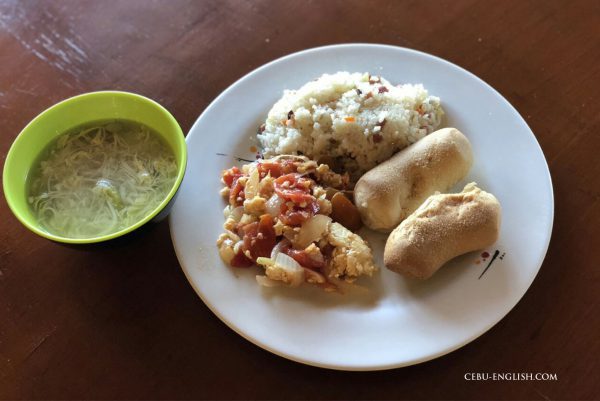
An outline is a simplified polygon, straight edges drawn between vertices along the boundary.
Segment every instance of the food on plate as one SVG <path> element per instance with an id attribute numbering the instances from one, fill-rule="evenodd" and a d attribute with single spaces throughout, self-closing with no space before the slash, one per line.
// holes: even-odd
<path id="1" fill-rule="evenodd" d="M 390 235 L 386 243 L 384 253 L 384 264 L 388 269 L 413 278 L 426 279 L 430 277 L 443 265 L 451 259 L 462 254 L 487 247 L 497 241 L 500 227 L 501 209 L 499 202 L 493 195 L 478 188 L 475 183 L 469 183 L 459 194 L 436 194 L 431 196 L 412 214 L 401 223 Z"/>
<path id="2" fill-rule="evenodd" d="M 283 155 L 268 159 L 260 159 L 241 168 L 233 167 L 222 172 L 222 181 L 225 185 L 221 193 L 229 202 L 224 211 L 226 220 L 223 226 L 225 231 L 218 239 L 217 244 L 222 260 L 234 267 L 247 267 L 257 264 L 265 268 L 265 276 L 257 276 L 257 280 L 261 285 L 270 286 L 281 284 L 296 286 L 306 282 L 319 285 L 328 290 L 335 290 L 339 281 L 352 282 L 362 275 L 371 276 L 376 269 L 373 262 L 371 249 L 362 238 L 330 217 L 337 206 L 327 199 L 327 190 L 332 188 L 341 191 L 347 188 L 349 181 L 348 176 L 335 173 L 325 164 L 319 164 L 304 156 Z M 344 204 L 345 210 L 351 210 L 352 204 Z"/>
<path id="3" fill-rule="evenodd" d="M 462 133 L 454 128 L 444 128 L 428 135 L 421 140 L 397 153 L 393 157 L 367 172 L 359 180 L 354 189 L 354 199 L 363 221 L 369 228 L 384 232 L 389 232 L 414 211 L 431 195 L 437 191 L 445 192 L 466 176 L 472 164 L 473 157 L 470 143 Z"/>
<path id="4" fill-rule="evenodd" d="M 330 165 L 333 170 L 340 172 L 348 172 L 354 182 L 365 172 L 391 157 L 395 153 L 431 133 L 440 125 L 443 113 L 439 98 L 430 95 L 421 84 L 406 84 L 394 85 L 383 78 L 365 73 L 339 72 L 331 75 L 326 74 L 296 90 L 286 90 L 281 99 L 274 104 L 258 134 L 264 156 L 269 157 L 280 154 L 301 154 Z"/>
<path id="5" fill-rule="evenodd" d="M 143 219 L 163 201 L 173 186 L 177 176 L 177 165 L 174 152 L 158 133 L 140 123 L 119 119 L 88 124 L 76 128 L 60 136 L 43 151 L 32 171 L 27 183 L 29 204 L 33 213 L 44 228 L 53 234 L 70 238 L 91 238 L 120 231 Z"/>
<path id="6" fill-rule="evenodd" d="M 332 209 L 332 218 L 352 231 L 356 231 L 362 227 L 362 222 L 359 211 L 353 203 L 341 192 L 337 192 L 331 197 Z"/>

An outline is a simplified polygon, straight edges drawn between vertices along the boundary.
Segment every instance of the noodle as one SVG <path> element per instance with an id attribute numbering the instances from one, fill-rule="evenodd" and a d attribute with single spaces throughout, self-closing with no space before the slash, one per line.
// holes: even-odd
<path id="1" fill-rule="evenodd" d="M 60 136 L 46 148 L 33 170 L 28 183 L 30 207 L 41 224 L 49 233 L 70 238 L 91 238 L 116 232 L 131 226 L 145 217 L 160 204 L 170 191 L 177 177 L 177 165 L 173 151 L 158 135 L 142 124 L 124 120 L 112 120 L 84 126 Z"/>

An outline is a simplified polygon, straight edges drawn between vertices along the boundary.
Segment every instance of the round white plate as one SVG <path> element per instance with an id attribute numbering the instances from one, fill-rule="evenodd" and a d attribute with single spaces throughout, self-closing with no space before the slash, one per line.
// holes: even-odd
<path id="1" fill-rule="evenodd" d="M 171 236 L 182 268 L 196 292 L 214 313 L 233 330 L 260 347 L 289 359 L 316 366 L 346 370 L 379 370 L 415 364 L 449 353 L 480 336 L 505 316 L 523 296 L 538 272 L 548 247 L 553 221 L 553 198 L 551 180 L 544 156 L 532 132 L 517 111 L 494 89 L 469 72 L 440 58 L 408 49 L 383 45 L 349 44 L 310 49 L 275 60 L 246 75 L 227 89 L 202 113 L 187 136 L 189 155 L 186 174 L 170 217 Z M 320 75 L 344 70 L 381 75 L 393 83 L 423 83 L 429 93 L 440 97 L 447 116 L 446 125 L 459 128 L 472 142 L 475 160 L 470 175 L 453 189 L 459 192 L 466 182 L 475 181 L 484 189 L 496 195 L 504 208 L 499 242 L 485 251 L 491 255 L 484 259 L 479 252 L 464 255 L 452 261 L 425 283 L 408 280 L 383 268 L 373 278 L 359 281 L 370 291 L 333 294 L 308 286 L 292 289 L 259 287 L 254 278 L 260 268 L 240 269 L 230 268 L 220 260 L 215 242 L 222 230 L 224 201 L 219 195 L 221 170 L 241 163 L 236 157 L 255 159 L 251 149 L 256 130 L 284 89 L 295 89 Z M 385 237 L 363 229 L 361 233 L 372 244 L 377 264 L 382 267 L 382 254 Z"/>

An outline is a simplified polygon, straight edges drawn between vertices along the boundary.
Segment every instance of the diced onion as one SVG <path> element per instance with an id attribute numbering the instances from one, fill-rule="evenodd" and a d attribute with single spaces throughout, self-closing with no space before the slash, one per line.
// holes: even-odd
<path id="1" fill-rule="evenodd" d="M 239 206 L 231 210 L 231 211 L 229 215 L 235 222 L 239 222 L 242 217 L 244 213 L 244 209 L 243 206 Z"/>
<path id="2" fill-rule="evenodd" d="M 236 242 L 233 247 L 234 253 L 239 253 L 242 249 L 243 245 L 243 241 L 241 240 L 240 240 Z"/>
<path id="3" fill-rule="evenodd" d="M 256 275 L 255 278 L 259 285 L 266 287 L 276 287 L 281 285 L 282 283 L 271 279 L 265 276 L 261 275 Z"/>
<path id="4" fill-rule="evenodd" d="M 225 229 L 225 233 L 227 234 L 229 238 L 236 242 L 242 241 L 241 240 L 241 239 L 237 234 L 232 231 Z"/>
<path id="5" fill-rule="evenodd" d="M 258 194 L 259 184 L 259 172 L 256 166 L 252 166 L 250 171 L 249 178 L 245 185 L 244 191 L 246 199 L 252 199 Z"/>
<path id="6" fill-rule="evenodd" d="M 306 268 L 304 268 L 305 276 L 307 282 L 313 284 L 321 284 L 326 282 L 326 281 L 325 277 L 321 274 L 313 270 Z"/>
<path id="7" fill-rule="evenodd" d="M 235 253 L 233 250 L 233 244 L 231 240 L 227 240 L 223 242 L 219 248 L 219 253 L 222 259 L 226 264 L 230 264 L 231 261 L 235 255 Z"/>
<path id="8" fill-rule="evenodd" d="M 304 282 L 304 270 L 300 264 L 295 260 L 286 254 L 281 252 L 276 255 L 275 265 L 279 267 L 285 271 L 290 279 L 289 285 L 293 287 L 298 286 Z"/>
<path id="9" fill-rule="evenodd" d="M 313 242 L 317 241 L 328 231 L 331 218 L 322 214 L 318 214 L 303 223 L 295 242 L 296 247 L 300 249 L 304 249 Z"/>
<path id="10" fill-rule="evenodd" d="M 280 214 L 281 210 L 281 207 L 285 201 L 275 193 L 269 199 L 266 203 L 265 207 L 266 213 L 274 217 L 276 217 Z"/>
<path id="11" fill-rule="evenodd" d="M 280 251 L 274 259 L 262 257 L 257 258 L 256 263 L 265 267 L 266 278 L 273 281 L 280 281 L 291 287 L 296 287 L 303 283 L 305 279 L 305 269 L 301 266 L 292 258 Z M 261 282 L 257 277 L 257 281 Z"/>
<path id="12" fill-rule="evenodd" d="M 301 270 L 302 268 L 298 262 L 294 259 L 288 255 L 282 252 L 281 252 L 279 253 L 278 253 L 275 259 L 275 264 L 287 270 L 293 271 L 294 270 Z"/>
<path id="13" fill-rule="evenodd" d="M 271 255 L 270 254 L 271 259 L 275 259 L 280 252 L 287 247 L 291 245 L 288 239 L 284 238 L 278 243 L 276 245 L 272 250 Z"/>
<path id="14" fill-rule="evenodd" d="M 265 268 L 274 264 L 274 260 L 270 258 L 263 257 L 259 257 L 255 260 L 257 264 L 262 266 L 265 267 Z"/>

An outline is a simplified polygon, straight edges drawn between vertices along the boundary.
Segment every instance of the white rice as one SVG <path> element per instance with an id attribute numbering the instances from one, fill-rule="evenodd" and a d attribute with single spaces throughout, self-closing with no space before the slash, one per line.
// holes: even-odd
<path id="1" fill-rule="evenodd" d="M 403 84 L 395 86 L 383 78 L 363 73 L 338 72 L 332 75 L 326 74 L 296 90 L 285 90 L 282 98 L 274 104 L 258 137 L 265 157 L 283 154 L 303 154 L 313 159 L 333 163 L 340 170 L 347 171 L 355 178 L 389 158 L 395 153 L 434 131 L 440 124 L 444 113 L 438 97 L 428 95 L 427 90 L 420 84 Z"/>

